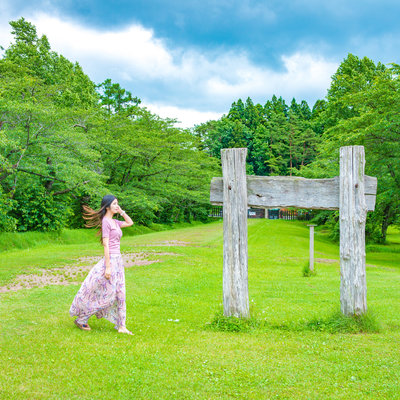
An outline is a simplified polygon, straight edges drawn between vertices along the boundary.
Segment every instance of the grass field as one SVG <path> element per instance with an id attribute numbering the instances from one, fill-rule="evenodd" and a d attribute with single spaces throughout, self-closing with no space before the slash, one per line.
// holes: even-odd
<path id="1" fill-rule="evenodd" d="M 317 276 L 303 278 L 302 269 L 308 258 L 308 229 L 304 223 L 289 221 L 249 220 L 249 291 L 254 324 L 236 332 L 223 331 L 210 324 L 222 310 L 222 222 L 135 236 L 123 237 L 122 252 L 154 252 L 175 254 L 152 255 L 162 262 L 126 269 L 128 328 L 134 332 L 134 336 L 119 335 L 108 321 L 91 319 L 92 332 L 79 331 L 67 312 L 79 286 L 50 286 L 0 294 L 0 399 L 358 399 L 400 399 L 400 231 L 389 231 L 389 244 L 384 246 L 370 246 L 367 255 L 368 306 L 380 328 L 378 333 L 333 333 L 322 324 L 318 325 L 315 321 L 328 321 L 339 308 L 339 246 L 330 242 L 322 232 L 316 232 L 315 249 Z M 101 255 L 103 248 L 93 239 L 80 244 L 72 240 L 70 244 L 45 243 L 32 248 L 16 249 L 0 253 L 0 285 L 6 286 L 21 272 L 39 273 L 43 267 L 47 269 L 70 263 L 81 256 Z M 165 246 L 165 241 L 189 241 L 189 246 Z"/>

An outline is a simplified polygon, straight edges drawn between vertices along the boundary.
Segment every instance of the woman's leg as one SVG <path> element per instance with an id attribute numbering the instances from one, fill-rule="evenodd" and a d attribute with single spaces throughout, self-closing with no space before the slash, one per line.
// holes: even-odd
<path id="1" fill-rule="evenodd" d="M 124 276 L 120 281 L 117 287 L 117 291 L 116 296 L 117 294 L 118 315 L 118 320 L 117 324 L 118 328 L 125 327 L 126 323 L 126 298 L 125 285 L 125 281 Z M 122 275 L 123 273 L 123 269 L 122 271 Z"/>
<path id="2" fill-rule="evenodd" d="M 116 292 L 117 297 L 118 313 L 118 321 L 117 325 L 119 333 L 123 333 L 132 334 L 126 327 L 126 298 L 125 279 L 124 268 L 122 264 L 122 258 L 121 260 L 121 264 L 119 264 L 118 272 L 117 280 L 118 278 L 117 290 L 117 294 Z"/>

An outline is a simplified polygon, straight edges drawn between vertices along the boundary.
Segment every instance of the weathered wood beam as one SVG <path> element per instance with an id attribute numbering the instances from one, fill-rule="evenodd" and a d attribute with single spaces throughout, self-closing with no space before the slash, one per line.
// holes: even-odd
<path id="1" fill-rule="evenodd" d="M 367 288 L 366 284 L 365 249 L 365 228 L 367 212 L 367 207 L 364 194 L 365 192 L 364 168 L 365 164 L 364 146 L 348 146 L 340 148 L 340 209 L 339 213 L 340 223 L 340 269 L 341 279 L 340 292 L 341 310 L 344 315 L 359 315 L 364 314 L 367 310 L 367 301 L 366 296 Z"/>
<path id="2" fill-rule="evenodd" d="M 247 200 L 246 177 L 246 162 L 247 148 L 236 148 L 221 150 L 221 156 L 223 176 L 223 230 L 224 234 L 223 261 L 223 293 L 224 315 L 249 318 L 248 279 L 247 226 Z"/>
<path id="3" fill-rule="evenodd" d="M 285 207 L 291 207 L 307 209 L 318 209 L 335 210 L 339 209 L 340 191 L 340 180 L 338 176 L 330 179 L 308 179 L 300 177 L 272 176 L 247 176 L 247 205 L 253 207 L 264 207 L 268 208 Z M 365 176 L 364 193 L 368 211 L 373 211 L 375 207 L 377 184 L 377 177 Z M 217 178 L 212 178 L 210 192 L 210 202 L 214 205 L 223 205 L 223 189 L 222 178 Z"/>

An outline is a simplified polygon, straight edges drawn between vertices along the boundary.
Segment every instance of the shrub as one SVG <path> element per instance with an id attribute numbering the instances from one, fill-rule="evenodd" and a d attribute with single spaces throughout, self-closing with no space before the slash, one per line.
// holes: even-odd
<path id="1" fill-rule="evenodd" d="M 0 190 L 0 232 L 11 232 L 16 230 L 17 220 L 10 215 L 10 213 L 15 203 L 15 201 L 9 198 L 3 193 Z"/>
<path id="2" fill-rule="evenodd" d="M 26 190 L 17 192 L 15 198 L 16 202 L 13 210 L 13 214 L 18 221 L 17 227 L 18 231 L 29 231 L 33 230 L 44 231 L 56 231 L 64 227 L 68 218 L 72 212 L 67 203 L 61 202 L 56 199 L 54 199 L 52 195 L 47 193 L 43 187 L 37 186 L 36 187 L 28 188 Z"/>

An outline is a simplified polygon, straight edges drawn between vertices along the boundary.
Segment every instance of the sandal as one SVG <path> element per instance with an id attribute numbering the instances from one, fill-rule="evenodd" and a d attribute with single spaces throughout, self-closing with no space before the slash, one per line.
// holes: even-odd
<path id="1" fill-rule="evenodd" d="M 81 324 L 75 320 L 74 321 L 75 325 L 80 329 L 82 330 L 89 331 L 91 330 L 90 326 L 87 324 Z"/>

